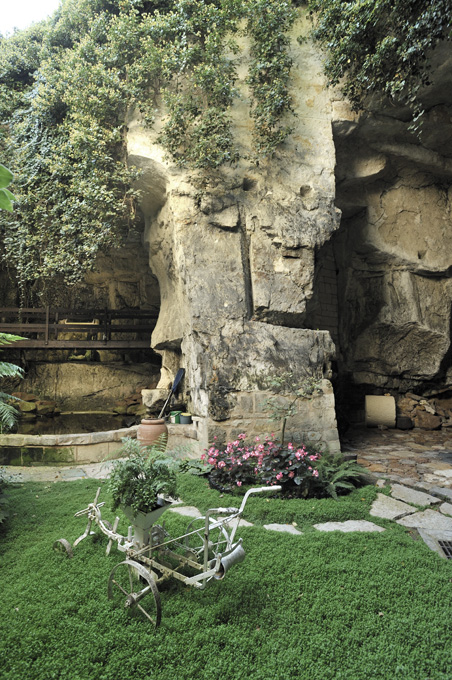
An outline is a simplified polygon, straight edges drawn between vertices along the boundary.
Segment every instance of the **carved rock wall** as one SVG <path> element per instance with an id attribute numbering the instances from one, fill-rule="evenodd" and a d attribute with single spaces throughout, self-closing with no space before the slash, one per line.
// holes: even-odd
<path id="1" fill-rule="evenodd" d="M 323 382 L 322 395 L 312 400 L 322 405 L 317 418 L 301 413 L 296 429 L 300 435 L 309 431 L 313 440 L 335 451 L 339 448 L 329 370 L 335 349 L 328 332 L 306 329 L 306 305 L 312 293 L 316 250 L 329 240 L 339 223 L 334 201 L 334 149 L 331 126 L 331 107 L 322 75 L 320 57 L 309 44 L 297 45 L 295 39 L 306 27 L 300 23 L 294 32 L 296 112 L 295 132 L 273 160 L 251 165 L 246 160 L 214 177 L 201 194 L 189 174 L 171 165 L 156 142 L 157 129 L 149 133 L 135 116 L 129 122 L 129 162 L 143 169 L 141 185 L 145 199 L 142 206 L 146 221 L 145 240 L 149 246 L 149 264 L 159 283 L 161 298 L 160 316 L 152 338 L 152 347 L 162 354 L 164 369 L 159 387 L 167 387 L 179 364 L 186 368 L 185 388 L 190 409 L 203 420 L 203 437 L 205 445 L 217 434 L 222 440 L 247 429 L 252 433 L 275 430 L 275 425 L 256 411 L 256 395 L 262 392 L 266 378 L 289 371 L 299 380 L 311 375 Z M 238 142 L 244 156 L 251 156 L 251 125 L 244 98 L 233 111 Z M 242 58 L 247 61 L 247 47 L 243 45 Z M 323 407 L 328 414 L 324 422 L 320 416 Z M 261 424 L 256 428 L 250 421 L 257 418 Z"/>
<path id="2" fill-rule="evenodd" d="M 422 93 L 426 112 L 420 137 L 409 130 L 407 111 L 375 101 L 366 114 L 354 115 L 343 100 L 335 101 L 333 126 L 337 155 L 337 204 L 343 212 L 341 227 L 333 241 L 337 273 L 339 357 L 341 373 L 350 375 L 355 384 L 403 392 L 411 390 L 421 393 L 444 390 L 452 386 L 451 317 L 452 289 L 452 99 L 449 84 L 452 64 L 452 47 L 446 42 L 436 51 L 432 64 L 432 85 Z"/>

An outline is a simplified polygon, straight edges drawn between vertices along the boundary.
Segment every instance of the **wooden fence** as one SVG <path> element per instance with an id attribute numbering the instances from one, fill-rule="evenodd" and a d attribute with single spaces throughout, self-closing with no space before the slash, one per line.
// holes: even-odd
<path id="1" fill-rule="evenodd" d="M 46 308 L 0 308 L 0 332 L 9 333 L 21 336 L 26 339 L 14 343 L 14 348 L 59 349 L 132 349 L 149 348 L 151 335 L 156 323 L 158 312 L 145 310 L 131 309 L 120 310 L 98 309 L 75 310 L 45 307 Z"/>

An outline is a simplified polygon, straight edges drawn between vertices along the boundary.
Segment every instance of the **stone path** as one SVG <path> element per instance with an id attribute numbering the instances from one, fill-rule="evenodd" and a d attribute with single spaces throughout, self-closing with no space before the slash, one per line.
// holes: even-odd
<path id="1" fill-rule="evenodd" d="M 445 555 L 439 544 L 439 540 L 452 541 L 452 504 L 443 501 L 439 497 L 398 484 L 392 484 L 390 488 L 390 495 L 379 493 L 370 510 L 370 515 L 377 518 L 388 519 L 406 527 L 416 529 L 421 537 L 430 548 L 445 558 Z M 324 532 L 340 531 L 344 533 L 355 532 L 385 532 L 384 528 L 368 520 L 349 520 L 344 522 L 327 522 L 313 525 L 316 530 Z M 289 533 L 295 535 L 302 535 L 301 531 L 296 528 L 296 523 L 290 524 L 283 524 L 274 523 L 264 525 L 265 530 Z M 193 506 L 176 506 L 169 511 L 192 517 L 201 517 L 199 510 Z M 253 526 L 250 522 L 240 520 L 240 526 Z M 230 523 L 231 528 L 237 524 L 236 520 Z"/>
<path id="2" fill-rule="evenodd" d="M 430 548 L 445 558 L 444 552 L 439 545 L 438 540 L 452 541 L 452 434 L 445 430 L 430 432 L 415 430 L 405 432 L 394 430 L 358 429 L 350 433 L 343 449 L 356 455 L 358 463 L 366 467 L 375 477 L 376 485 L 382 488 L 390 482 L 391 486 L 390 495 L 379 493 L 370 510 L 370 515 L 376 518 L 389 519 L 408 528 L 415 529 Z M 115 461 L 102 463 L 60 467 L 3 467 L 4 478 L 17 482 L 36 481 L 71 481 L 85 478 L 106 479 Z M 317 531 L 364 532 L 383 532 L 384 528 L 368 520 L 351 520 L 343 522 L 330 522 L 313 525 Z M 268 530 L 300 535 L 301 531 L 293 524 L 280 524 L 275 523 L 263 526 Z M 200 513 L 197 508 L 180 505 L 170 510 L 191 517 L 199 517 Z M 240 526 L 253 526 L 248 522 L 241 520 Z"/>
<path id="3" fill-rule="evenodd" d="M 358 463 L 364 466 L 375 475 L 425 491 L 430 491 L 438 487 L 452 490 L 452 429 L 445 428 L 437 431 L 429 431 L 417 429 L 406 431 L 391 429 L 381 430 L 377 428 L 357 428 L 348 432 L 343 442 L 342 450 L 356 455 Z"/>

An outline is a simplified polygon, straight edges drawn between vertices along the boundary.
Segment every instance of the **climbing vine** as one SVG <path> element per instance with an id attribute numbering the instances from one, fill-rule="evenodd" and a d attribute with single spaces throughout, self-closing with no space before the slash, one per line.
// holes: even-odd
<path id="1" fill-rule="evenodd" d="M 65 0 L 52 19 L 0 41 L 0 152 L 17 179 L 13 188 L 16 199 L 14 214 L 0 216 L 4 259 L 19 272 L 20 284 L 59 277 L 68 283 L 76 283 L 93 266 L 97 253 L 116 245 L 129 230 L 139 226 L 140 218 L 136 209 L 137 193 L 133 188 L 137 170 L 127 167 L 125 141 L 128 110 L 137 109 L 149 126 L 164 114 L 159 140 L 176 162 L 205 173 L 239 159 L 232 132 L 231 107 L 239 95 L 235 36 L 244 30 L 252 39 L 248 84 L 251 90 L 256 152 L 270 156 L 291 131 L 286 119 L 291 112 L 289 40 L 287 34 L 297 13 L 286 0 L 148 0 Z"/>
<path id="2" fill-rule="evenodd" d="M 253 106 L 250 114 L 254 120 L 254 135 L 256 150 L 266 155 L 273 153 L 276 147 L 284 141 L 292 131 L 291 126 L 284 123 L 286 114 L 293 111 L 289 85 L 291 69 L 293 62 L 288 52 L 289 41 L 288 32 L 295 20 L 297 13 L 289 2 L 275 2 L 271 0 L 256 0 L 253 6 L 253 11 L 248 18 L 248 33 L 252 39 L 250 64 L 248 82 L 250 86 Z"/>
<path id="3" fill-rule="evenodd" d="M 419 127 L 423 110 L 421 95 L 422 87 L 430 83 L 430 63 L 431 51 L 443 40 L 451 38 L 452 22 L 452 0 L 332 0 L 310 0 L 309 7 L 315 18 L 314 37 L 325 47 L 326 53 L 325 71 L 332 85 L 341 83 L 342 91 L 356 110 L 363 108 L 368 95 L 374 93 L 387 95 L 392 102 L 407 104 L 412 112 L 412 123 L 414 127 Z"/>

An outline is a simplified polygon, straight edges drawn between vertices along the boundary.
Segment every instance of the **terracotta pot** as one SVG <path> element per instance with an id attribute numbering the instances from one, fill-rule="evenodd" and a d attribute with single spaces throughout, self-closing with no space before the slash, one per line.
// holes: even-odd
<path id="1" fill-rule="evenodd" d="M 137 439 L 142 446 L 148 446 L 154 444 L 161 438 L 160 442 L 166 447 L 168 436 L 168 431 L 164 419 L 143 419 L 137 429 Z"/>

